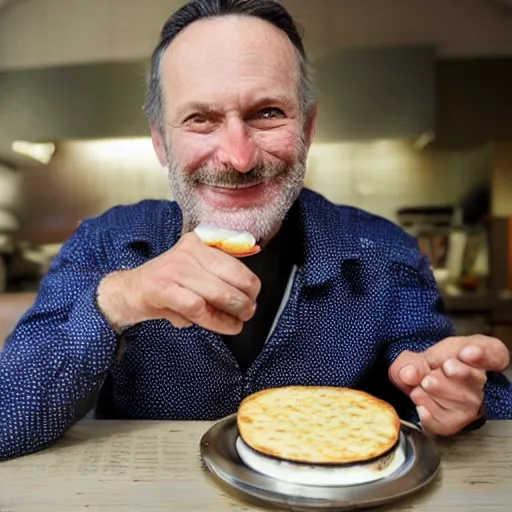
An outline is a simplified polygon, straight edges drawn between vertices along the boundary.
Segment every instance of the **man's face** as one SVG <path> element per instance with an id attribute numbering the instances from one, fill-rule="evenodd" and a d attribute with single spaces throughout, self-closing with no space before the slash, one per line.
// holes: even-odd
<path id="1" fill-rule="evenodd" d="M 182 209 L 188 230 L 201 223 L 239 230 L 247 230 L 260 240 L 268 239 L 281 222 L 303 186 L 309 134 L 304 131 L 305 121 L 301 111 L 298 90 L 299 65 L 293 47 L 284 33 L 262 20 L 246 17 L 223 17 L 198 21 L 182 32 L 164 54 L 161 66 L 161 80 L 165 104 L 164 137 L 152 129 L 156 149 L 162 164 L 167 166 L 174 197 Z"/>

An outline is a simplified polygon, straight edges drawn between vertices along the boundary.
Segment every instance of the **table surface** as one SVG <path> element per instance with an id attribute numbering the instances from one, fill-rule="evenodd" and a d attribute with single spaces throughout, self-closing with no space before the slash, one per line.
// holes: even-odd
<path id="1" fill-rule="evenodd" d="M 53 447 L 39 453 L 0 463 L 0 512 L 72 512 L 76 511 L 99 512 L 147 512 L 191 511 L 204 512 L 269 510 L 238 500 L 221 487 L 203 466 L 199 451 L 200 438 L 212 424 L 207 422 L 127 421 L 85 420 L 75 426 Z M 499 512 L 512 510 L 512 421 L 490 422 L 480 430 L 455 438 L 438 442 L 443 456 L 440 475 L 430 486 L 416 494 L 378 511 L 453 512 Z"/>

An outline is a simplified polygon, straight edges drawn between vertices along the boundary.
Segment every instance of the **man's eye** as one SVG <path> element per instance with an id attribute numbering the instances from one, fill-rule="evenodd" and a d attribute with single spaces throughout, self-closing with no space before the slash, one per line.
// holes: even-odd
<path id="1" fill-rule="evenodd" d="M 188 117 L 185 122 L 189 124 L 197 124 L 199 125 L 204 124 L 208 122 L 208 118 L 206 116 L 202 115 L 193 115 L 189 117 Z"/>
<path id="2" fill-rule="evenodd" d="M 285 116 L 284 112 L 281 110 L 277 108 L 266 108 L 259 113 L 259 117 L 263 119 L 277 119 L 284 118 Z"/>
<path id="3" fill-rule="evenodd" d="M 195 114 L 190 116 L 186 119 L 184 123 L 189 129 L 200 132 L 208 132 L 213 130 L 216 125 L 216 121 L 210 116 L 202 114 Z"/>

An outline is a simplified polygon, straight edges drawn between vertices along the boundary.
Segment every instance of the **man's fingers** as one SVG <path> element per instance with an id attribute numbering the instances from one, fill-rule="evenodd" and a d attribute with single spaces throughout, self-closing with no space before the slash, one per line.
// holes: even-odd
<path id="1" fill-rule="evenodd" d="M 248 321 L 255 314 L 255 304 L 251 298 L 246 295 L 241 291 L 215 276 L 200 268 L 194 273 L 187 271 L 182 273 L 176 272 L 174 279 L 176 284 L 193 292 L 204 299 L 206 303 L 210 304 L 214 308 L 242 321 Z"/>
<path id="2" fill-rule="evenodd" d="M 473 367 L 470 365 L 465 363 L 458 359 L 449 359 L 443 364 L 442 369 L 445 376 L 450 379 L 455 379 L 467 385 L 481 389 L 482 389 L 487 381 L 486 372 Z"/>
<path id="3" fill-rule="evenodd" d="M 491 371 L 502 371 L 509 365 L 510 355 L 506 346 L 499 340 L 480 335 L 465 337 L 453 337 L 442 340 L 420 354 L 405 353 L 400 355 L 390 367 L 389 375 L 392 382 L 409 396 L 417 406 L 424 427 L 431 432 L 441 435 L 454 435 L 477 419 L 484 399 L 484 387 L 487 380 L 486 372 Z M 421 374 L 421 381 L 416 385 L 412 384 Z M 412 364 L 414 368 L 408 368 Z"/>
<path id="4" fill-rule="evenodd" d="M 465 427 L 468 422 L 468 417 L 463 411 L 446 409 L 433 400 L 425 390 L 421 388 L 415 388 L 410 395 L 411 399 L 416 406 L 419 418 L 423 429 L 428 432 L 443 436 L 449 436 L 457 434 Z"/>
<path id="5" fill-rule="evenodd" d="M 421 379 L 421 372 L 416 365 L 412 364 L 408 364 L 399 370 L 398 375 L 402 382 L 404 384 L 410 387 L 415 387 Z"/>
<path id="6" fill-rule="evenodd" d="M 417 387 L 411 392 L 410 397 L 413 402 L 416 406 L 419 418 L 423 426 L 426 424 L 435 424 L 436 427 L 439 427 L 447 411 L 443 409 L 440 405 L 433 400 L 423 388 Z"/>
<path id="7" fill-rule="evenodd" d="M 219 250 L 205 245 L 194 232 L 185 236 L 191 236 L 195 237 L 201 250 L 191 251 L 189 256 L 194 259 L 209 273 L 214 275 L 223 281 L 246 294 L 255 303 L 261 289 L 261 283 L 257 276 L 243 263 L 238 259 Z"/>
<path id="8" fill-rule="evenodd" d="M 211 330 L 220 334 L 231 335 L 235 335 L 240 333 L 243 327 L 243 322 L 224 312 L 216 309 L 206 302 L 204 298 L 185 288 L 175 285 L 168 287 L 164 295 L 167 299 L 166 304 L 161 305 L 161 309 L 173 311 L 185 319 L 198 325 L 206 329 Z"/>
<path id="9" fill-rule="evenodd" d="M 457 374 L 460 378 L 446 376 L 443 369 L 434 370 L 422 380 L 421 386 L 412 390 L 410 397 L 416 406 L 421 423 L 424 429 L 432 433 L 445 436 L 453 435 L 459 432 L 467 425 L 477 419 L 484 398 L 482 378 L 476 373 L 481 372 L 470 367 L 459 361 L 450 360 L 445 363 L 449 373 Z"/>
<path id="10" fill-rule="evenodd" d="M 458 358 L 460 352 L 464 347 L 468 345 L 468 337 L 449 337 L 439 342 L 427 349 L 424 353 L 426 359 L 432 369 L 441 368 L 445 361 Z"/>
<path id="11" fill-rule="evenodd" d="M 426 408 L 431 414 L 437 418 L 441 418 L 444 408 L 432 398 L 426 390 L 421 387 L 418 387 L 411 391 L 410 397 L 413 402 L 417 407 L 422 406 Z"/>
<path id="12" fill-rule="evenodd" d="M 244 323 L 221 311 L 214 308 L 210 305 L 206 304 L 204 313 L 199 317 L 195 323 L 209 330 L 226 335 L 238 335 L 243 329 Z"/>
<path id="13" fill-rule="evenodd" d="M 486 371 L 491 371 L 500 372 L 506 369 L 510 363 L 510 355 L 506 346 L 499 340 L 492 338 L 486 338 L 482 340 L 480 337 L 472 337 L 470 344 L 460 350 L 458 357 L 461 361 L 476 368 Z"/>
<path id="14" fill-rule="evenodd" d="M 458 359 L 476 368 L 487 371 L 495 371 L 500 372 L 507 368 L 510 362 L 510 355 L 506 346 L 498 339 L 480 335 L 475 335 L 464 337 L 450 337 L 432 346 L 423 353 L 431 368 L 435 369 L 439 368 L 449 359 Z"/>
<path id="15" fill-rule="evenodd" d="M 177 327 L 187 326 L 191 322 L 209 330 L 222 334 L 232 335 L 240 333 L 244 323 L 251 319 L 256 311 L 256 300 L 261 287 L 260 280 L 241 261 L 223 252 L 205 245 L 195 233 L 188 233 L 181 237 L 177 244 L 164 253 L 134 270 L 130 282 L 135 285 L 133 304 L 130 308 L 129 320 L 134 319 L 137 323 L 142 321 L 163 318 L 168 320 Z"/>
<path id="16" fill-rule="evenodd" d="M 469 368 L 467 374 L 467 378 L 458 379 L 451 377 L 447 377 L 441 369 L 435 370 L 423 379 L 421 385 L 421 389 L 437 404 L 444 409 L 453 411 L 457 410 L 465 412 L 469 417 L 476 413 L 479 409 L 484 397 L 482 380 L 473 376 L 472 372 L 475 369 Z"/>
<path id="17" fill-rule="evenodd" d="M 397 357 L 390 367 L 388 374 L 391 381 L 408 396 L 412 389 L 420 385 L 423 378 L 430 373 L 431 370 L 427 362 L 422 353 L 416 353 L 408 351 L 404 351 Z"/>
<path id="18" fill-rule="evenodd" d="M 454 417 L 453 412 L 448 423 L 441 420 L 427 408 L 423 406 L 418 406 L 417 411 L 422 428 L 425 432 L 441 436 L 452 436 L 457 434 L 465 427 L 466 423 L 462 417 L 458 419 Z"/>

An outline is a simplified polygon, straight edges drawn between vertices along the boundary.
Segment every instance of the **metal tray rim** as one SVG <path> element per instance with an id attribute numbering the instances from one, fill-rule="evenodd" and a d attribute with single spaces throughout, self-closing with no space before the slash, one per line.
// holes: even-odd
<path id="1" fill-rule="evenodd" d="M 232 414 L 218 421 L 205 432 L 200 441 L 200 451 L 204 464 L 213 476 L 235 493 L 264 504 L 298 510 L 336 510 L 345 511 L 371 507 L 387 504 L 419 491 L 431 483 L 439 473 L 441 460 L 439 451 L 434 441 L 426 436 L 415 426 L 405 421 L 401 421 L 401 431 L 406 443 L 406 462 L 402 468 L 391 477 L 366 484 L 336 487 L 308 486 L 278 481 L 260 474 L 245 466 L 239 457 L 234 445 L 238 432 L 236 425 L 236 414 Z"/>

